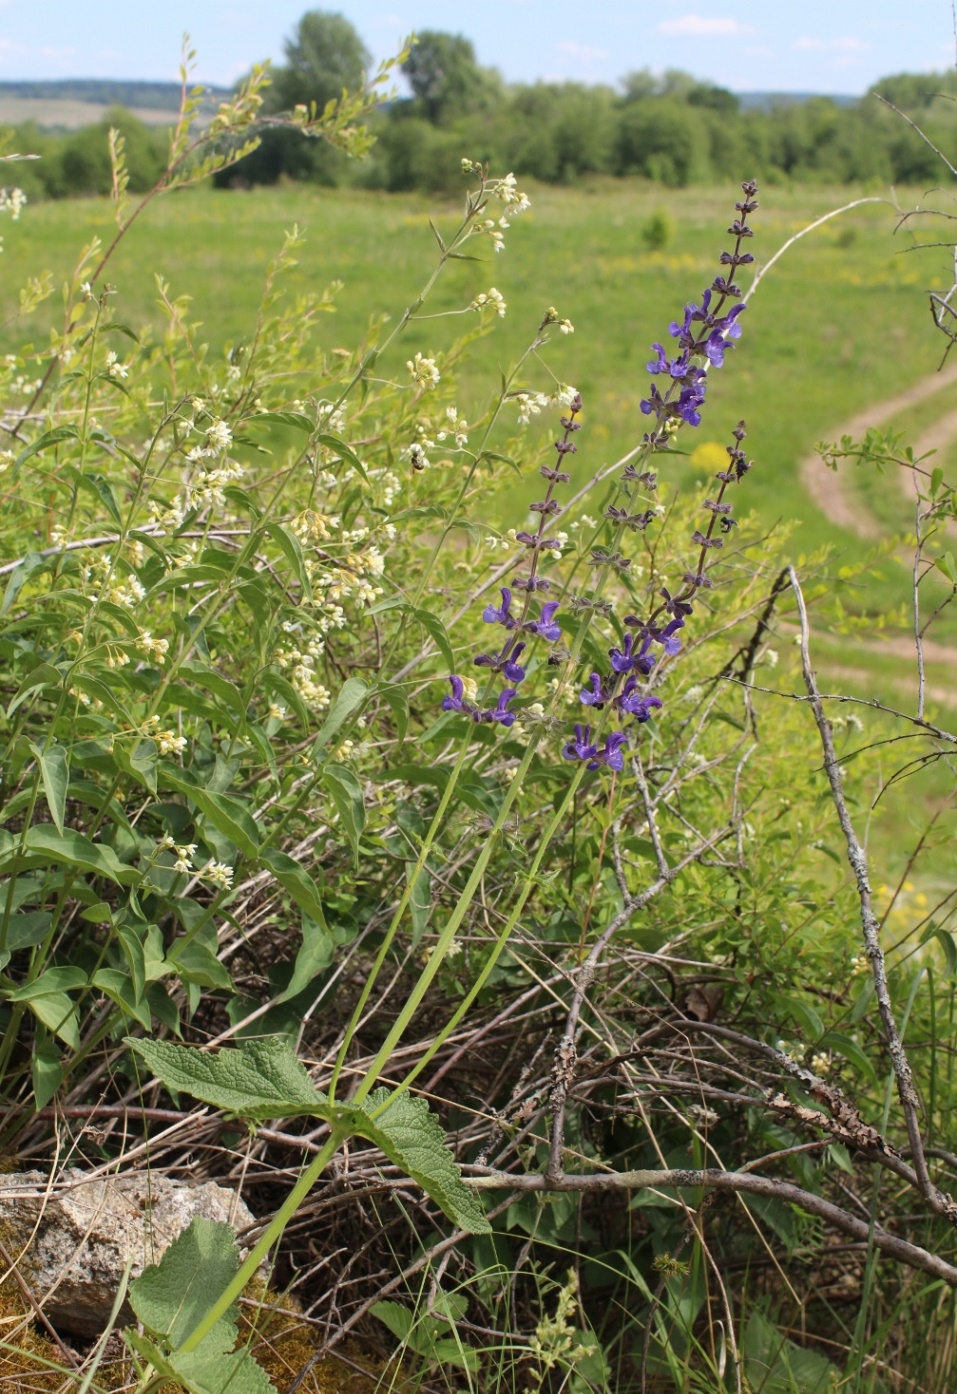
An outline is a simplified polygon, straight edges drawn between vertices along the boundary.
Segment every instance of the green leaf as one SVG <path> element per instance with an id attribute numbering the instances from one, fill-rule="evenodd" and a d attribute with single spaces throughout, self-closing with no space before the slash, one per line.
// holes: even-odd
<path id="1" fill-rule="evenodd" d="M 823 1052 L 832 1051 L 842 1056 L 857 1070 L 874 1085 L 878 1084 L 877 1075 L 873 1065 L 858 1043 L 850 1036 L 840 1031 L 828 1030 L 817 1044 L 816 1051 Z"/>
<path id="2" fill-rule="evenodd" d="M 322 780 L 331 795 L 347 838 L 352 849 L 356 868 L 359 864 L 359 844 L 365 825 L 365 812 L 362 788 L 355 774 L 345 766 L 334 764 L 327 764 L 322 771 Z"/>
<path id="3" fill-rule="evenodd" d="M 127 1038 L 126 1043 L 169 1090 L 186 1094 L 245 1118 L 257 1120 L 307 1115 L 325 1118 L 340 1131 L 366 1138 L 426 1191 L 456 1225 L 474 1234 L 491 1232 L 480 1202 L 462 1182 L 458 1166 L 446 1144 L 443 1129 L 424 1101 L 404 1093 L 393 1097 L 387 1089 L 376 1090 L 360 1105 L 332 1105 L 313 1085 L 307 1073 L 285 1041 L 274 1037 L 211 1053 L 167 1042 Z"/>
<path id="4" fill-rule="evenodd" d="M 159 1263 L 148 1268 L 130 1285 L 129 1300 L 138 1319 L 169 1349 L 166 1353 L 149 1341 L 130 1333 L 131 1344 L 148 1358 L 161 1376 L 176 1379 L 194 1394 L 266 1394 L 276 1388 L 245 1347 L 234 1352 L 237 1336 L 236 1308 L 232 1306 L 192 1352 L 178 1350 L 199 1323 L 212 1303 L 224 1292 L 238 1270 L 240 1258 L 234 1232 L 228 1224 L 196 1217 L 168 1248 Z"/>
<path id="5" fill-rule="evenodd" d="M 61 687 L 63 680 L 63 675 L 49 663 L 41 662 L 33 668 L 21 682 L 7 709 L 7 715 L 11 717 L 18 707 L 34 692 L 39 691 L 47 687 Z"/>
<path id="6" fill-rule="evenodd" d="M 319 443 L 333 451 L 343 459 L 348 461 L 356 470 L 365 482 L 369 483 L 368 477 L 365 467 L 359 458 L 351 448 L 337 437 L 326 434 L 319 434 L 318 439 Z"/>
<path id="7" fill-rule="evenodd" d="M 101 968 L 94 975 L 91 981 L 93 986 L 103 993 L 118 1006 L 125 1015 L 133 1018 L 143 1026 L 145 1030 L 149 1030 L 152 1023 L 148 1005 L 136 991 L 131 975 L 118 969 L 110 968 Z"/>
<path id="8" fill-rule="evenodd" d="M 267 847 L 260 851 L 259 860 L 272 874 L 292 898 L 299 908 L 326 928 L 326 919 L 318 888 L 312 877 L 290 856 L 280 851 Z"/>
<path id="9" fill-rule="evenodd" d="M 296 996 L 314 980 L 331 963 L 335 949 L 335 941 L 324 926 L 306 915 L 301 918 L 302 942 L 297 953 L 289 983 L 278 998 L 276 1003 L 282 1003 Z"/>
<path id="10" fill-rule="evenodd" d="M 138 873 L 133 868 L 122 865 L 111 847 L 96 843 L 70 828 L 58 833 L 51 825 L 37 825 L 27 829 L 22 866 L 37 866 L 47 864 L 71 866 L 95 875 L 101 875 L 121 885 L 133 884 L 138 878 Z M 16 845 L 0 855 L 0 871 L 6 870 L 9 864 L 18 858 Z"/>
<path id="11" fill-rule="evenodd" d="M 337 733 L 352 712 L 361 705 L 370 691 L 369 686 L 362 679 L 351 677 L 342 686 L 316 738 L 313 748 L 313 754 L 317 753 L 327 745 Z"/>
<path id="12" fill-rule="evenodd" d="M 174 972 L 185 982 L 204 987 L 220 988 L 229 991 L 233 985 L 227 969 L 219 960 L 213 948 L 199 939 L 173 942 L 165 961 L 168 971 Z"/>
<path id="13" fill-rule="evenodd" d="M 440 619 L 430 611 L 420 608 L 413 611 L 414 616 L 428 633 L 435 643 L 448 667 L 450 674 L 455 668 L 455 662 L 449 637 L 446 628 Z"/>
<path id="14" fill-rule="evenodd" d="M 948 551 L 941 556 L 937 558 L 936 563 L 937 567 L 945 576 L 952 586 L 957 586 L 957 565 L 952 551 Z"/>
<path id="15" fill-rule="evenodd" d="M 78 1015 L 72 999 L 63 992 L 49 992 L 30 999 L 27 1005 L 43 1026 L 58 1036 L 72 1049 L 79 1049 L 80 1043 Z"/>
<path id="16" fill-rule="evenodd" d="M 33 456 L 61 442 L 68 440 L 75 440 L 79 438 L 79 432 L 75 426 L 60 426 L 47 431 L 35 440 L 19 454 L 15 462 L 15 468 L 17 468 Z"/>
<path id="17" fill-rule="evenodd" d="M 7 993 L 8 1001 L 28 1001 L 39 996 L 63 993 L 79 989 L 87 984 L 87 975 L 82 968 L 70 966 L 48 968 L 36 978 Z"/>
<path id="18" fill-rule="evenodd" d="M 381 696 L 390 706 L 395 718 L 400 747 L 403 743 L 407 731 L 410 711 L 408 697 L 404 689 L 397 684 L 383 684 L 376 689 L 377 695 Z"/>
<path id="19" fill-rule="evenodd" d="M 32 1053 L 31 1069 L 33 1089 L 37 1108 L 45 1107 L 62 1083 L 64 1076 L 59 1051 L 51 1040 L 36 1041 Z"/>
<path id="20" fill-rule="evenodd" d="M 6 944 L 8 950 L 12 952 L 41 943 L 46 936 L 52 922 L 52 913 L 45 911 L 32 911 L 12 915 L 9 922 Z"/>
<path id="21" fill-rule="evenodd" d="M 65 809 L 69 779 L 69 769 L 66 751 L 62 746 L 54 745 L 45 751 L 30 741 L 30 747 L 37 759 L 46 800 L 51 815 L 58 831 L 62 836 L 64 829 Z"/>
<path id="22" fill-rule="evenodd" d="M 49 560 L 37 551 L 29 551 L 22 559 L 10 575 L 0 610 L 0 614 L 5 614 L 12 605 L 20 591 L 33 573 L 46 567 Z"/>
<path id="23" fill-rule="evenodd" d="M 763 1394 L 819 1394 L 825 1394 L 839 1383 L 839 1372 L 821 1353 L 803 1348 L 783 1336 L 778 1328 L 757 1311 L 753 1311 L 748 1321 L 742 1344 L 745 1370 L 750 1387 L 761 1390 Z"/>
<path id="24" fill-rule="evenodd" d="M 441 1125 L 424 1100 L 404 1093 L 390 1099 L 390 1092 L 382 1087 L 370 1094 L 361 1107 L 337 1110 L 338 1116 L 349 1124 L 350 1130 L 372 1142 L 398 1167 L 419 1184 L 457 1226 L 470 1233 L 490 1233 L 491 1228 L 479 1199 L 462 1182 L 458 1165 L 447 1145 Z"/>
<path id="25" fill-rule="evenodd" d="M 193 776 L 171 762 L 163 762 L 159 768 L 163 784 L 181 792 L 207 817 L 214 827 L 226 837 L 247 857 L 254 858 L 258 855 L 260 836 L 259 830 L 244 801 L 230 795 L 213 793 L 197 784 Z"/>
<path id="26" fill-rule="evenodd" d="M 151 1332 L 168 1340 L 174 1349 L 188 1337 L 202 1319 L 212 1303 L 227 1287 L 238 1269 L 239 1257 L 234 1231 L 228 1224 L 196 1217 L 168 1248 L 159 1263 L 146 1268 L 130 1285 L 129 1300 L 136 1315 Z"/>
<path id="27" fill-rule="evenodd" d="M 406 1307 L 400 1303 L 384 1300 L 380 1300 L 373 1305 L 370 1310 L 372 1315 L 382 1322 L 395 1337 L 402 1343 L 408 1343 L 414 1324 L 414 1314 Z"/>
<path id="28" fill-rule="evenodd" d="M 315 1089 L 306 1071 L 285 1042 L 271 1037 L 213 1053 L 166 1042 L 130 1039 L 126 1042 L 168 1089 L 186 1094 L 245 1118 L 260 1120 L 303 1115 L 326 1116 L 326 1098 Z"/>
<path id="29" fill-rule="evenodd" d="M 781 1004 L 791 1015 L 806 1034 L 805 1045 L 814 1044 L 824 1033 L 824 1024 L 816 1010 L 808 1003 L 802 999 L 781 998 Z"/>
<path id="30" fill-rule="evenodd" d="M 301 413 L 289 412 L 263 412 L 246 419 L 243 423 L 244 428 L 260 424 L 276 424 L 295 428 L 302 431 L 308 435 L 314 430 L 315 424 L 309 417 Z"/>
<path id="31" fill-rule="evenodd" d="M 301 546 L 299 540 L 293 532 L 277 522 L 268 522 L 264 529 L 279 545 L 291 567 L 302 589 L 304 597 L 308 600 L 312 600 L 312 588 Z"/>
<path id="32" fill-rule="evenodd" d="M 104 505 L 112 521 L 118 527 L 122 527 L 122 518 L 113 492 L 108 482 L 102 475 L 89 471 L 82 471 L 73 466 L 68 465 L 63 468 L 64 475 L 73 480 L 78 487 L 90 494 L 94 501 Z"/>

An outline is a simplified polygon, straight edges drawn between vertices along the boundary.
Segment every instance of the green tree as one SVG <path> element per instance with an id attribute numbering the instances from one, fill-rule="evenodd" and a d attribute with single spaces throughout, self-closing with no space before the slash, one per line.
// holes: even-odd
<path id="1" fill-rule="evenodd" d="M 328 101 L 340 98 L 344 89 L 352 92 L 363 86 L 371 58 L 354 26 L 342 14 L 313 10 L 305 13 L 284 45 L 287 63 L 274 71 L 272 86 L 266 89 L 264 111 L 273 114 L 315 102 L 320 112 Z M 348 162 L 342 153 L 289 129 L 263 130 L 258 148 L 214 181 L 218 187 L 247 184 L 273 184 L 284 178 L 330 184 L 338 183 Z"/>
<path id="2" fill-rule="evenodd" d="M 315 101 L 320 109 L 330 100 L 340 97 L 343 89 L 354 90 L 363 85 L 372 58 L 353 25 L 342 14 L 312 10 L 302 16 L 293 33 L 285 42 L 286 65 L 276 70 L 272 88 L 267 97 L 271 110 L 287 110 L 297 105 Z"/>
<path id="3" fill-rule="evenodd" d="M 473 44 L 463 36 L 429 30 L 421 32 L 402 66 L 402 71 L 408 79 L 420 111 L 433 124 L 442 124 L 486 103 L 500 85 L 497 75 L 480 67 L 477 63 Z"/>

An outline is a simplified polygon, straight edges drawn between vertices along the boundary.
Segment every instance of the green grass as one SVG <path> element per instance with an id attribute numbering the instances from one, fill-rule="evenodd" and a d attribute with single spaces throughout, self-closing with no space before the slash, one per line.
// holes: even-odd
<path id="1" fill-rule="evenodd" d="M 903 255 L 914 244 L 911 232 L 894 233 L 895 216 L 890 207 L 868 204 L 799 241 L 764 279 L 744 320 L 745 336 L 711 384 L 704 423 L 684 436 L 688 449 L 708 440 L 724 444 L 739 417 L 747 419 L 750 449 L 757 463 L 738 506 L 755 510 L 763 525 L 798 519 L 794 548 L 801 555 L 829 542 L 849 561 L 861 556 L 865 545 L 829 521 L 801 487 L 797 464 L 819 439 L 833 437 L 848 417 L 934 371 L 943 346 L 928 321 L 925 287 L 948 284 L 946 251 Z M 549 304 L 574 321 L 575 336 L 557 336 L 545 353 L 552 372 L 582 389 L 587 407 L 578 465 L 600 467 L 631 448 L 648 424 L 639 411 L 651 341 L 667 339 L 667 324 L 713 277 L 735 194 L 734 187 L 667 192 L 641 182 L 604 181 L 576 190 L 532 189 L 533 209 L 510 228 L 506 251 L 486 264 L 451 264 L 426 308 L 431 312 L 461 308 L 494 283 L 508 300 L 508 317 L 472 350 L 459 407 L 472 417 L 498 382 L 498 370 L 519 356 Z M 292 291 L 321 288 L 337 278 L 344 282 L 336 314 L 328 318 L 321 348 L 356 345 L 377 312 L 397 317 L 427 277 L 436 253 L 427 219 L 450 229 L 459 209 L 422 198 L 295 187 L 247 192 L 195 191 L 160 201 L 144 214 L 111 263 L 109 277 L 118 288 L 117 318 L 135 327 L 161 323 L 153 273 L 168 279 L 173 294 L 190 294 L 192 313 L 213 353 L 246 337 L 253 322 L 266 264 L 279 248 L 283 230 L 297 223 L 308 237 L 290 281 Z M 78 247 L 95 235 L 112 237 L 111 207 L 100 199 L 36 205 L 6 235 L 4 308 L 10 316 L 19 284 L 43 266 L 64 280 Z M 852 197 L 846 189 L 768 188 L 762 192 L 753 246 L 760 264 L 801 227 Z M 471 320 L 461 317 L 414 322 L 379 370 L 403 380 L 407 356 L 443 349 Z M 892 559 L 866 601 L 871 611 L 887 611 L 907 595 L 907 572 Z M 878 516 L 901 524 L 897 480 L 857 483 Z M 641 225 L 666 206 L 677 229 L 672 245 L 657 253 L 644 249 Z M 500 519 L 512 518 L 531 495 L 519 482 L 489 504 Z M 666 469 L 678 483 L 699 477 L 686 460 L 674 460 Z M 921 420 L 950 406 L 943 392 L 921 408 Z M 882 657 L 863 654 L 855 666 L 891 672 Z M 529 385 L 548 388 L 547 369 L 533 365 Z M 35 343 L 43 343 L 43 317 L 29 325 Z"/>

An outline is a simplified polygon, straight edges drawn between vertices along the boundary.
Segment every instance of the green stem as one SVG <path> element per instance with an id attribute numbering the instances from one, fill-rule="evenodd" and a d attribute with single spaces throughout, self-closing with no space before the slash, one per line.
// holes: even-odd
<path id="1" fill-rule="evenodd" d="M 195 1350 L 203 1340 L 239 1297 L 256 1272 L 272 1245 L 280 1239 L 287 1225 L 347 1136 L 345 1132 L 333 1129 L 329 1138 L 300 1177 L 225 1289 L 207 1310 L 198 1324 L 177 1349 L 184 1353 Z"/>

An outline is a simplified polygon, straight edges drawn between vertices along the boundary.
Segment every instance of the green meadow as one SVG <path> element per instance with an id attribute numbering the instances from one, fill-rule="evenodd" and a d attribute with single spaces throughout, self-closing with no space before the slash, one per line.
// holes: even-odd
<path id="1" fill-rule="evenodd" d="M 601 181 L 575 190 L 531 187 L 532 210 L 512 224 L 502 255 L 449 265 L 424 309 L 429 318 L 415 320 L 379 370 L 400 379 L 412 353 L 441 351 L 476 321 L 460 312 L 477 293 L 496 285 L 508 303 L 508 316 L 470 347 L 461 409 L 469 418 L 482 409 L 503 367 L 521 355 L 550 304 L 574 322 L 574 336 L 555 335 L 542 363 L 529 366 L 528 386 L 545 390 L 554 375 L 579 387 L 587 405 L 581 459 L 598 468 L 628 451 L 646 427 L 639 408 L 652 341 L 666 339 L 668 322 L 711 281 L 725 238 L 721 233 L 734 192 L 728 188 L 664 190 L 644 182 Z M 833 439 L 846 420 L 934 373 L 945 345 L 929 320 L 926 290 L 950 285 L 947 251 L 919 246 L 939 235 L 930 223 L 900 228 L 890 200 L 866 203 L 834 218 L 794 244 L 761 282 L 743 321 L 744 335 L 722 371 L 713 374 L 703 424 L 685 433 L 687 449 L 726 442 L 734 422 L 745 417 L 757 469 L 748 479 L 748 502 L 764 526 L 798 522 L 794 552 L 806 557 L 827 543 L 849 564 L 872 546 L 833 522 L 802 484 L 797 465 L 821 439 Z M 203 189 L 158 201 L 147 210 L 112 262 L 109 277 L 117 289 L 116 318 L 136 329 L 161 323 L 154 272 L 169 282 L 171 295 L 190 295 L 190 312 L 211 352 L 219 354 L 251 333 L 267 263 L 278 250 L 285 230 L 297 224 L 307 239 L 287 283 L 291 294 L 343 282 L 320 345 L 325 352 L 360 341 L 374 316 L 397 318 L 427 279 L 436 256 L 429 218 L 441 229 L 455 226 L 459 205 L 405 196 L 300 186 L 244 192 Z M 4 256 L 6 316 L 14 315 L 16 288 L 40 267 L 51 269 L 58 284 L 68 275 L 77 250 L 94 236 L 110 239 L 113 215 L 107 201 L 90 199 L 37 204 L 7 232 Z M 863 194 L 842 189 L 766 187 L 762 192 L 753 247 L 759 266 L 807 224 Z M 908 531 L 912 512 L 898 481 L 845 465 L 846 490 L 887 536 Z M 866 601 L 875 636 L 908 595 L 909 572 L 892 557 L 883 562 Z M 851 664 L 842 652 L 849 690 L 872 691 L 874 675 L 898 682 L 902 663 L 859 641 Z M 951 406 L 943 390 L 889 424 L 914 439 Z M 60 300 L 54 295 L 32 320 L 8 325 L 20 342 L 41 345 Z M 517 481 L 490 503 L 499 521 L 512 521 L 533 487 Z M 649 220 L 663 212 L 670 230 L 667 245 L 651 250 L 646 236 Z M 686 457 L 668 465 L 676 484 L 708 477 Z M 897 190 L 900 209 L 912 207 L 924 194 Z M 861 612 L 866 603 L 852 586 L 844 604 Z"/>

